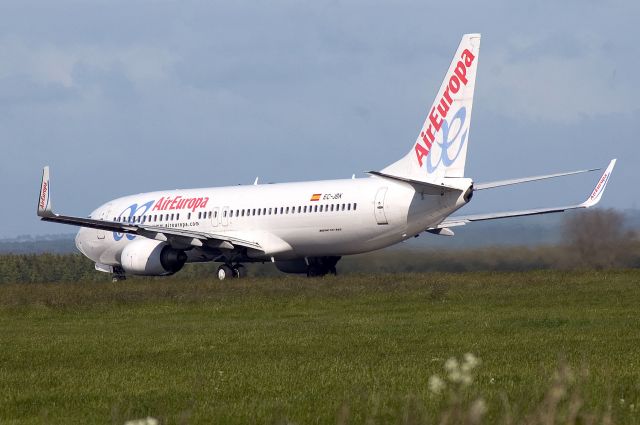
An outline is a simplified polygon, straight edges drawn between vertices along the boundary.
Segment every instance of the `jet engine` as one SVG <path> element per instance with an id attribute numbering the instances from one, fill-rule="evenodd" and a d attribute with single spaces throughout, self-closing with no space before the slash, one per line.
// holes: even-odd
<path id="1" fill-rule="evenodd" d="M 187 255 L 184 251 L 173 248 L 167 243 L 149 239 L 140 239 L 130 243 L 123 249 L 121 256 L 121 267 L 128 273 L 138 275 L 156 276 L 163 275 L 169 275 L 177 272 L 183 267 L 187 259 Z"/>

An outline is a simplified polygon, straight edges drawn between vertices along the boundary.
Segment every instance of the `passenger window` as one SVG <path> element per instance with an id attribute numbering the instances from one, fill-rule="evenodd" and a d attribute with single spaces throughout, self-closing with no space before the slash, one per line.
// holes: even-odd
<path id="1" fill-rule="evenodd" d="M 332 203 L 330 206 L 330 211 L 334 211 L 334 206 Z"/>
<path id="2" fill-rule="evenodd" d="M 357 203 L 354 203 L 353 206 L 353 210 L 355 211 L 357 207 Z"/>
<path id="3" fill-rule="evenodd" d="M 180 215 L 178 212 L 176 215 L 176 220 L 179 220 L 180 219 Z"/>
<path id="4" fill-rule="evenodd" d="M 259 209 L 261 208 L 257 209 L 257 215 L 260 216 L 261 214 L 261 209 Z"/>
<path id="5" fill-rule="evenodd" d="M 351 203 L 348 203 L 347 206 L 347 210 L 350 211 L 351 209 Z"/>
<path id="6" fill-rule="evenodd" d="M 174 219 L 174 215 L 172 212 L 171 217 L 172 222 Z"/>
<path id="7" fill-rule="evenodd" d="M 268 211 L 268 215 L 271 215 L 272 213 L 272 208 L 269 208 Z"/>
<path id="8" fill-rule="evenodd" d="M 198 219 L 201 219 L 201 212 L 198 212 Z"/>
<path id="9" fill-rule="evenodd" d="M 343 211 L 345 211 L 345 204 L 342 204 L 341 209 Z"/>
<path id="10" fill-rule="evenodd" d="M 303 212 L 306 213 L 307 211 L 307 206 L 304 206 L 303 208 Z"/>
<path id="11" fill-rule="evenodd" d="M 286 214 L 289 214 L 289 207 L 286 207 Z"/>
<path id="12" fill-rule="evenodd" d="M 165 221 L 169 221 L 169 214 L 166 214 L 165 217 Z"/>
<path id="13" fill-rule="evenodd" d="M 283 214 L 284 208 L 285 207 L 280 207 L 280 214 Z"/>

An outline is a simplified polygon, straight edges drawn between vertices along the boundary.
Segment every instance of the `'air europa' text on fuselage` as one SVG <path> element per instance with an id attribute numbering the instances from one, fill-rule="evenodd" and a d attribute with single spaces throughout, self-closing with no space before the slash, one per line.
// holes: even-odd
<path id="1" fill-rule="evenodd" d="M 204 208 L 208 205 L 209 197 L 190 198 L 184 198 L 179 195 L 174 198 L 168 197 L 167 198 L 163 197 L 158 200 L 153 207 L 151 211 L 181 210 L 179 209 L 191 209 L 194 213 L 197 208 Z"/>

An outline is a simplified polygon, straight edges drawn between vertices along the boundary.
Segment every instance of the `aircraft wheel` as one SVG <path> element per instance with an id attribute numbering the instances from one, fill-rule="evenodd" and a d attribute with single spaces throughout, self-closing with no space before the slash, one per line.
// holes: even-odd
<path id="1" fill-rule="evenodd" d="M 326 275 L 327 274 L 327 270 L 322 267 L 321 267 L 314 265 L 310 265 L 308 268 L 307 273 L 307 277 L 321 277 Z"/>
<path id="2" fill-rule="evenodd" d="M 221 281 L 225 280 L 225 279 L 233 277 L 233 272 L 231 268 L 225 264 L 223 264 L 218 268 L 217 275 L 218 279 Z"/>
<path id="3" fill-rule="evenodd" d="M 246 270 L 244 266 L 240 264 L 236 264 L 238 265 L 233 266 L 232 270 L 234 278 L 242 278 L 246 277 Z"/>

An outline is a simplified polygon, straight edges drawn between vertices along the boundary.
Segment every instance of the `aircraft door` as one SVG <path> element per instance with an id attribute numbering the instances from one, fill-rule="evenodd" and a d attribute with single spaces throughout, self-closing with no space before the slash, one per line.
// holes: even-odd
<path id="1" fill-rule="evenodd" d="M 227 226 L 229 223 L 229 216 L 228 218 L 229 212 L 229 208 L 230 207 L 226 206 L 222 208 L 222 211 L 221 222 L 223 226 Z"/>
<path id="2" fill-rule="evenodd" d="M 217 207 L 213 209 L 212 220 L 212 225 L 215 227 L 217 227 L 219 223 L 219 220 L 220 208 Z"/>
<path id="3" fill-rule="evenodd" d="M 377 191 L 374 203 L 374 212 L 376 220 L 378 225 L 384 225 L 389 224 L 384 210 L 385 206 L 385 198 L 388 188 L 386 187 L 382 187 Z"/>

